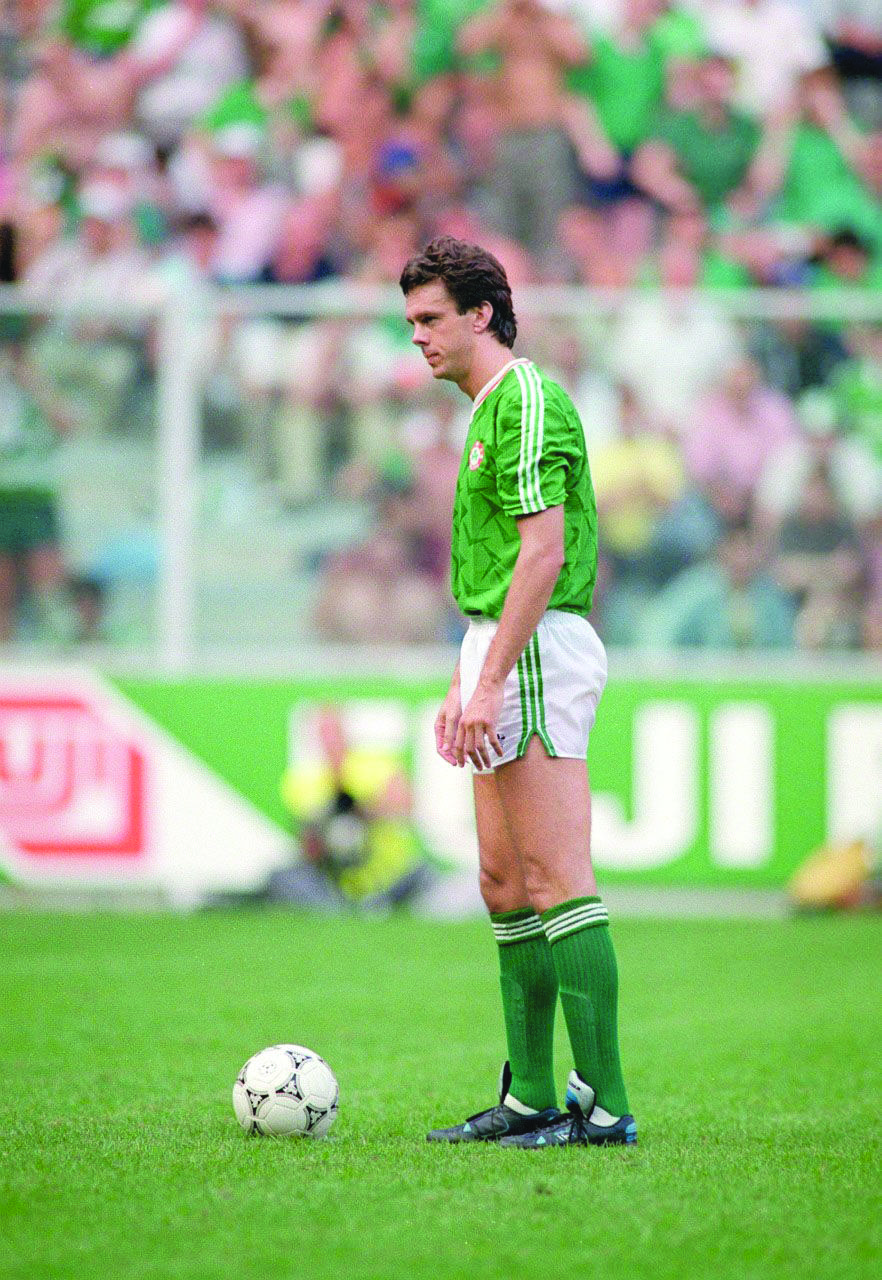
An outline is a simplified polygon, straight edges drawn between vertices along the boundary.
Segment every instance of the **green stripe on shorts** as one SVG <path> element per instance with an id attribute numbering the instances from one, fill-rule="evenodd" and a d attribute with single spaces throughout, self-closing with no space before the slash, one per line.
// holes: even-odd
<path id="1" fill-rule="evenodd" d="M 534 648 L 537 679 L 537 695 L 540 723 L 537 729 L 541 740 L 549 756 L 555 757 L 556 753 L 547 730 L 544 705 L 543 681 L 539 646 L 538 633 L 534 633 L 532 644 Z"/>
<path id="2" fill-rule="evenodd" d="M 522 654 L 517 663 L 520 691 L 522 722 L 522 732 L 517 751 L 517 756 L 521 757 L 525 751 L 530 735 L 531 708 L 528 709 L 524 655 Z"/>

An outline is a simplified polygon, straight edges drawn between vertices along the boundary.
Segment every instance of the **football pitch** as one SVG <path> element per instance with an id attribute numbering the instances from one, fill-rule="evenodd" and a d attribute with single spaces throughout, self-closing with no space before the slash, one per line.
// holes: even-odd
<path id="1" fill-rule="evenodd" d="M 486 924 L 246 913 L 191 916 L 8 914 L 1 917 L 0 1277 L 214 1280 L 350 1278 L 693 1277 L 867 1277 L 882 1273 L 880 1102 L 882 1098 L 882 918 L 726 922 L 617 920 L 623 1058 L 641 1138 L 637 1148 L 523 1152 L 485 1145 L 445 1148 L 425 1143 L 425 1130 L 491 1104 L 503 1050 L 494 947 Z M 236 1073 L 250 1053 L 281 1040 L 306 1044 L 329 1059 L 342 1085 L 340 1119 L 325 1141 L 249 1139 L 234 1120 L 229 1096 Z M 560 1015 L 556 1073 L 562 1087 L 570 1064 Z"/>

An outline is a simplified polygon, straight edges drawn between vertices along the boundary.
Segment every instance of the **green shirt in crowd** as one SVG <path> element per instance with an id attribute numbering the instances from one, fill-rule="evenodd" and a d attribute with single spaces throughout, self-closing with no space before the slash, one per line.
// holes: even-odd
<path id="1" fill-rule="evenodd" d="M 770 215 L 776 221 L 814 226 L 831 232 L 843 227 L 850 228 L 882 250 L 882 206 L 872 196 L 843 155 L 833 138 L 825 131 L 811 124 L 803 123 L 795 130 L 789 164 L 781 192 Z"/>
<path id="2" fill-rule="evenodd" d="M 654 139 L 669 145 L 676 154 L 679 172 L 696 190 L 705 206 L 712 208 L 720 203 L 742 183 L 761 137 L 759 127 L 753 120 L 737 111 L 729 111 L 724 126 L 711 129 L 698 112 L 686 112 L 662 109 L 653 133 Z"/>
<path id="3" fill-rule="evenodd" d="M 568 76 L 570 90 L 589 98 L 595 106 L 600 122 L 609 141 L 620 151 L 631 151 L 651 134 L 658 109 L 664 95 L 666 63 L 673 56 L 696 56 L 704 45 L 701 24 L 696 17 L 672 10 L 647 28 L 640 42 L 630 45 L 602 32 L 591 35 L 591 59 L 586 65 L 572 69 Z"/>
<path id="4" fill-rule="evenodd" d="M 497 619 L 501 615 L 520 547 L 517 519 L 561 504 L 564 508 L 565 560 L 547 607 L 588 615 L 591 606 L 597 566 L 597 526 L 595 498 L 590 474 L 583 426 L 568 395 L 528 360 L 520 359 L 511 361 L 476 397 L 459 473 L 454 504 L 451 583 L 454 596 L 463 613 Z"/>
<path id="5" fill-rule="evenodd" d="M 461 69 L 466 63 L 471 69 L 489 71 L 496 65 L 495 54 L 486 54 L 474 59 L 464 59 L 457 53 L 457 40 L 460 27 L 481 11 L 490 7 L 491 0 L 418 0 L 416 7 L 416 25 L 412 53 L 412 72 L 414 83 L 420 84 L 438 75 Z"/>
<path id="6" fill-rule="evenodd" d="M 77 47 L 98 57 L 110 56 L 128 44 L 137 26 L 145 15 L 160 4 L 163 0 L 61 0 L 54 29 Z"/>
<path id="7" fill-rule="evenodd" d="M 24 494 L 32 497 L 51 498 L 58 487 L 57 456 L 58 435 L 32 395 L 21 387 L 9 362 L 0 358 L 0 494 Z"/>

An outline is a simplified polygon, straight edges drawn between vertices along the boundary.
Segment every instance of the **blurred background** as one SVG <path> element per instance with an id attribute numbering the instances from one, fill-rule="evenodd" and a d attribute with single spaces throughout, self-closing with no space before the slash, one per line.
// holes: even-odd
<path id="1" fill-rule="evenodd" d="M 292 818 L 282 777 L 306 749 L 304 700 L 337 705 L 340 733 L 376 739 L 376 750 L 397 752 L 427 814 L 445 785 L 418 771 L 423 720 L 464 629 L 446 581 L 451 499 L 470 407 L 452 387 L 434 384 L 410 342 L 396 281 L 406 258 L 442 231 L 485 244 L 507 267 L 521 327 L 517 346 L 570 390 L 585 425 L 600 514 L 601 564 L 593 621 L 612 654 L 608 745 L 595 770 L 610 799 L 598 808 L 599 857 L 623 872 L 677 879 L 694 863 L 709 881 L 780 884 L 814 846 L 834 836 L 873 844 L 882 815 L 882 10 L 877 0 L 166 0 L 5 0 L 0 7 L 0 636 L 5 660 L 0 816 L 14 872 L 66 858 L 134 858 L 125 841 L 157 841 L 157 824 L 103 847 L 99 831 L 121 829 L 92 723 L 108 681 L 276 824 Z M 53 829 L 38 791 L 50 745 L 88 739 L 99 766 L 86 802 L 57 801 L 73 827 Z M 640 750 L 681 742 L 677 811 L 655 812 L 640 780 Z M 655 724 L 677 681 L 688 725 Z M 736 789 L 719 781 L 734 757 L 748 762 Z M 460 838 L 434 829 L 443 861 Z M 70 663 L 94 682 L 70 692 Z"/>

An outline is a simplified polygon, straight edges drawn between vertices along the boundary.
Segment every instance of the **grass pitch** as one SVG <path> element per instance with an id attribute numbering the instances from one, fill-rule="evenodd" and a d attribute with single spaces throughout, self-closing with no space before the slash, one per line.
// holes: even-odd
<path id="1" fill-rule="evenodd" d="M 641 1142 L 633 1149 L 519 1152 L 484 1146 L 444 1149 L 424 1143 L 424 1131 L 491 1103 L 503 1048 L 494 949 L 487 925 L 242 913 L 191 917 L 10 915 L 1 918 L 0 1276 L 25 1278 L 211 1280 L 351 1278 L 702 1277 L 870 1277 L 881 1270 L 879 1107 L 882 1088 L 881 920 L 865 918 L 775 922 L 617 921 L 623 1055 Z M 281 1040 L 306 1043 L 328 1058 L 341 1080 L 341 1118 L 326 1141 L 248 1139 L 234 1121 L 229 1095 L 237 1070 L 252 1051 Z M 562 1088 L 569 1064 L 561 1018 L 556 1071 Z"/>

